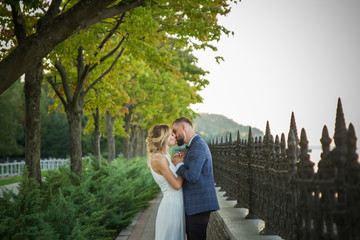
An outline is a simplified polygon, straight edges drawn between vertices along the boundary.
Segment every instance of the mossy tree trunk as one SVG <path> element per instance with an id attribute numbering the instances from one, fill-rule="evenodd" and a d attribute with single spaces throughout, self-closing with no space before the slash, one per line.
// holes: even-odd
<path id="1" fill-rule="evenodd" d="M 41 94 L 42 72 L 43 66 L 42 61 L 38 61 L 25 75 L 25 86 L 24 84 L 25 99 L 25 162 L 28 170 L 29 178 L 35 178 L 41 185 L 41 170 L 40 166 L 41 148 L 41 121 L 40 104 Z"/>
<path id="2" fill-rule="evenodd" d="M 118 116 L 113 116 L 108 111 L 106 112 L 105 123 L 107 136 L 108 152 L 108 162 L 110 162 L 114 160 L 116 151 L 115 146 L 114 126 L 114 123 L 117 117 Z"/>
<path id="3" fill-rule="evenodd" d="M 100 147 L 101 131 L 100 119 L 99 108 L 96 108 L 95 112 L 92 114 L 94 119 L 94 130 L 93 137 L 94 151 L 94 155 L 100 162 L 101 160 L 101 151 Z"/>

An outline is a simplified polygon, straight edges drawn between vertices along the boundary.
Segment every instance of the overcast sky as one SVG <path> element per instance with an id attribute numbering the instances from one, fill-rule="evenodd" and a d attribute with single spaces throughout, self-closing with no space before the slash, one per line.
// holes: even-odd
<path id="1" fill-rule="evenodd" d="M 231 8 L 233 9 L 227 17 L 219 19 L 219 23 L 235 33 L 235 37 L 224 37 L 217 45 L 219 51 L 213 54 L 211 50 L 194 52 L 199 59 L 199 66 L 211 72 L 207 77 L 211 84 L 199 94 L 204 98 L 204 103 L 191 106 L 195 111 L 200 112 L 221 114 L 241 124 L 250 125 L 265 131 L 266 121 L 270 122 L 270 128 L 273 135 L 285 133 L 286 138 L 289 130 L 291 112 L 294 112 L 299 135 L 301 128 L 305 128 L 310 145 L 319 145 L 323 126 L 326 124 L 331 138 L 333 139 L 337 101 L 340 96 L 342 101 L 346 124 L 353 123 L 358 136 L 360 132 L 360 0 L 304 0 L 300 1 L 290 0 L 244 0 Z M 223 56 L 226 60 L 220 64 L 216 63 L 213 57 L 218 55 Z"/>

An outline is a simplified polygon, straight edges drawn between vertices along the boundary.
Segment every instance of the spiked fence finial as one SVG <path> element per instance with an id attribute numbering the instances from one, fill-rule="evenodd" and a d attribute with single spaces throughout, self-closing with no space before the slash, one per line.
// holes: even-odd
<path id="1" fill-rule="evenodd" d="M 341 146 L 345 144 L 346 140 L 346 131 L 347 133 L 346 126 L 343 112 L 341 100 L 339 97 L 338 102 L 336 114 L 336 119 L 334 137 L 335 145 L 337 146 Z"/>
<path id="2" fill-rule="evenodd" d="M 293 133 L 297 144 L 299 141 L 298 134 L 296 124 L 294 112 L 292 112 L 291 117 L 290 125 L 290 129 L 293 130 Z"/>
<path id="3" fill-rule="evenodd" d="M 253 140 L 253 139 L 251 127 L 249 127 L 248 140 L 249 143 L 254 141 Z"/>
<path id="4" fill-rule="evenodd" d="M 268 122 L 267 120 L 265 133 L 263 141 L 266 142 L 270 140 L 271 130 L 270 132 L 269 120 Z"/>
<path id="5" fill-rule="evenodd" d="M 297 165 L 296 167 L 297 161 L 297 143 L 295 138 L 294 131 L 291 129 L 290 129 L 288 137 L 288 150 L 287 155 L 289 167 L 289 171 L 292 179 L 296 177 L 295 176 L 297 171 Z"/>
<path id="6" fill-rule="evenodd" d="M 321 137 L 320 141 L 322 145 L 323 152 L 324 154 L 328 154 L 330 151 L 330 146 L 331 140 L 329 136 L 328 130 L 326 125 L 324 125 L 322 132 L 322 139 Z"/>

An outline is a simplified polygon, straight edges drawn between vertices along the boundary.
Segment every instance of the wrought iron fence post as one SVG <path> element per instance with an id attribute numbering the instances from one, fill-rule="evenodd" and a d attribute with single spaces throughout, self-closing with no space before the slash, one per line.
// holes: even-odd
<path id="1" fill-rule="evenodd" d="M 306 240 L 311 239 L 312 229 L 314 224 L 316 224 L 312 215 L 314 210 L 318 210 L 314 206 L 315 193 L 317 189 L 314 184 L 310 184 L 314 179 L 314 168 L 313 170 L 314 163 L 310 161 L 310 158 L 308 152 L 308 142 L 305 130 L 301 129 L 301 135 L 299 144 L 300 146 L 300 161 L 298 162 L 297 181 L 299 182 L 298 186 L 299 192 L 298 191 L 299 196 L 298 198 L 299 202 L 297 212 L 298 212 L 300 233 L 299 234 L 300 239 Z"/>
<path id="2" fill-rule="evenodd" d="M 225 191 L 224 184 L 225 178 L 224 180 L 225 168 L 226 168 L 225 163 L 224 154 L 225 152 L 224 147 L 223 138 L 222 135 L 220 139 L 219 152 L 221 153 L 219 157 L 220 167 L 221 168 L 220 175 L 220 187 L 219 191 Z"/>
<path id="3" fill-rule="evenodd" d="M 264 178 L 263 187 L 264 190 L 263 195 L 264 203 L 263 201 L 264 211 L 264 217 L 265 225 L 264 229 L 261 230 L 260 234 L 263 235 L 276 235 L 276 233 L 273 229 L 271 225 L 271 211 L 274 211 L 271 207 L 272 203 L 271 194 L 270 173 L 269 168 L 272 161 L 273 156 L 271 155 L 273 154 L 272 149 L 273 145 L 272 136 L 270 130 L 269 122 L 267 122 L 266 127 L 266 133 L 264 137 L 264 151 L 263 160 L 264 160 L 263 164 L 264 170 L 263 174 Z"/>
<path id="4" fill-rule="evenodd" d="M 235 192 L 236 186 L 236 170 L 235 165 L 236 161 L 235 154 L 235 147 L 232 140 L 232 136 L 231 132 L 229 136 L 228 147 L 228 153 L 229 159 L 228 157 L 229 167 L 229 179 L 228 196 L 226 200 L 231 201 L 236 200 L 235 195 L 236 197 L 236 190 Z"/>
<path id="5" fill-rule="evenodd" d="M 249 186 L 248 197 L 249 201 L 248 205 L 249 207 L 249 211 L 246 217 L 244 218 L 249 219 L 258 219 L 258 217 L 254 214 L 253 209 L 253 201 L 254 203 L 253 196 L 254 198 L 253 191 L 253 180 L 252 169 L 251 165 L 253 152 L 254 148 L 253 143 L 252 131 L 250 127 L 249 128 L 248 140 L 247 145 L 247 157 L 248 173 L 248 177 L 247 181 Z"/>
<path id="6" fill-rule="evenodd" d="M 229 156 L 228 141 L 228 137 L 227 134 L 225 138 L 224 149 L 224 159 L 225 165 L 224 163 L 225 168 L 224 175 L 224 182 L 223 182 L 225 193 L 223 195 L 224 197 L 228 197 L 229 195 L 229 162 Z"/>
<path id="7" fill-rule="evenodd" d="M 324 222 L 319 226 L 318 233 L 318 238 L 330 239 L 334 237 L 334 229 L 332 212 L 335 206 L 335 193 L 334 188 L 327 185 L 324 185 L 320 187 L 321 196 L 320 207 L 320 219 Z M 330 158 L 330 146 L 331 140 L 329 136 L 328 130 L 326 126 L 324 126 L 322 132 L 322 137 L 320 140 L 322 147 L 321 159 L 318 164 L 318 168 L 317 177 L 320 181 L 330 181 L 334 178 L 335 174 L 335 170 Z"/>
<path id="8" fill-rule="evenodd" d="M 292 129 L 290 129 L 288 139 L 288 144 L 287 157 L 289 165 L 290 185 L 288 194 L 287 195 L 291 198 L 288 200 L 289 204 L 287 210 L 287 216 L 289 220 L 287 225 L 288 233 L 290 240 L 294 240 L 297 239 L 297 215 L 296 211 L 297 207 L 297 194 L 295 181 L 296 177 L 297 169 L 297 159 L 296 148 L 297 144 L 294 133 Z"/>
<path id="9" fill-rule="evenodd" d="M 360 196 L 360 165 L 358 162 L 358 155 L 356 152 L 357 140 L 354 127 L 350 122 L 347 137 L 347 145 L 348 149 L 347 152 L 348 156 L 347 160 L 346 169 L 347 174 L 346 177 L 346 185 L 348 186 L 346 189 L 347 202 L 346 207 L 346 213 L 349 218 L 347 218 L 348 227 L 349 231 L 349 239 L 360 239 L 360 206 L 359 202 Z M 353 191 L 354 188 L 355 190 L 357 185 L 358 191 Z"/>
<path id="10" fill-rule="evenodd" d="M 349 229 L 347 229 L 346 224 L 347 221 L 346 216 L 346 197 L 344 189 L 345 181 L 345 166 L 347 154 L 346 140 L 347 136 L 347 132 L 342 107 L 341 101 L 339 98 L 336 115 L 335 130 L 334 136 L 335 148 L 330 154 L 332 161 L 336 167 L 335 183 L 337 191 L 337 200 L 335 206 L 334 215 L 334 219 L 337 227 L 337 231 L 340 239 L 349 239 L 348 234 Z"/>
<path id="11" fill-rule="evenodd" d="M 237 202 L 234 208 L 243 208 L 246 206 L 241 202 L 245 200 L 242 198 L 244 191 L 243 192 L 245 182 L 243 181 L 244 179 L 244 169 L 242 164 L 241 153 L 241 149 L 240 132 L 238 129 L 237 134 L 237 138 L 235 146 L 236 170 L 236 179 L 237 183 L 236 192 L 236 198 Z"/>

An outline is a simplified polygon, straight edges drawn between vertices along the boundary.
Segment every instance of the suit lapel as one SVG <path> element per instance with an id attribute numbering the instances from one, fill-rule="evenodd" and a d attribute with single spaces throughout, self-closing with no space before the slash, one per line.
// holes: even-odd
<path id="1" fill-rule="evenodd" d="M 194 136 L 194 137 L 191 142 L 191 143 L 188 148 L 186 152 L 186 155 L 185 156 L 187 156 L 187 154 L 191 149 L 193 145 L 194 145 L 196 141 L 199 141 L 197 140 L 201 137 L 198 135 Z M 186 157 L 185 158 L 184 162 L 187 158 L 188 157 Z"/>

